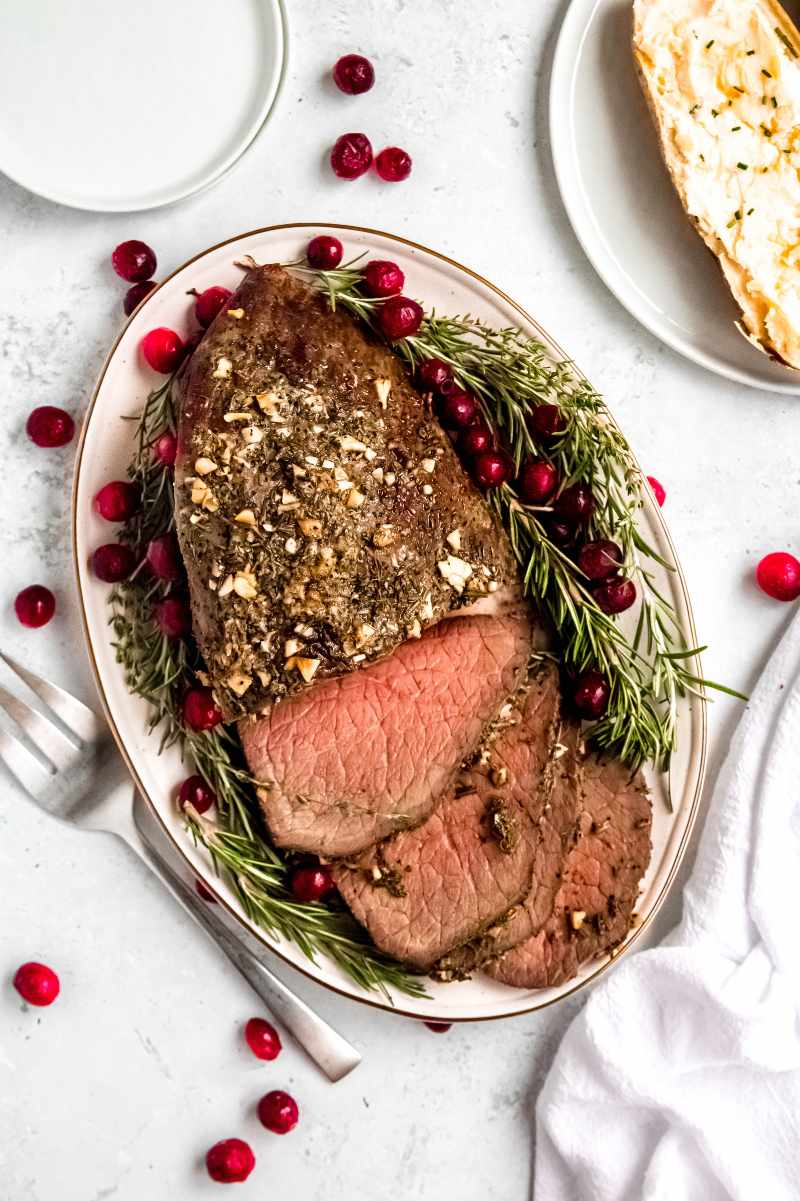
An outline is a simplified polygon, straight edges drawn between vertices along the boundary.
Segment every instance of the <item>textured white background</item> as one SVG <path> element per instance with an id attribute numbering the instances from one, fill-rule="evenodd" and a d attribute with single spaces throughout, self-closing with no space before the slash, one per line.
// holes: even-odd
<path id="1" fill-rule="evenodd" d="M 0 178 L 1 584 L 0 643 L 55 680 L 92 698 L 72 589 L 68 529 L 71 453 L 38 451 L 24 437 L 25 416 L 34 405 L 53 402 L 81 415 L 103 356 L 122 319 L 122 287 L 108 265 L 109 252 L 122 238 L 139 237 L 156 247 L 162 275 L 210 243 L 261 224 L 317 218 L 372 225 L 409 236 L 464 261 L 516 297 L 548 327 L 604 392 L 643 464 L 668 488 L 667 515 L 692 590 L 707 674 L 747 690 L 790 614 L 757 593 L 751 574 L 761 553 L 798 546 L 797 401 L 731 386 L 680 360 L 644 332 L 604 290 L 581 254 L 562 213 L 552 175 L 545 116 L 552 46 L 565 3 L 549 0 L 342 0 L 334 6 L 296 0 L 291 5 L 292 63 L 277 115 L 231 177 L 213 191 L 168 211 L 129 217 L 82 214 L 49 205 Z M 4 776 L 0 780 L 0 1185 L 2 1201 L 133 1201 L 214 1196 L 200 1162 L 205 1147 L 222 1136 L 251 1138 L 259 1169 L 237 1195 L 248 1197 L 443 1201 L 518 1201 L 529 1189 L 533 1103 L 547 1065 L 576 1003 L 535 1016 L 435 1035 L 407 1021 L 349 1006 L 307 984 L 299 986 L 363 1050 L 365 1063 L 351 1078 L 332 1089 L 291 1045 L 273 1065 L 260 1065 L 242 1051 L 238 1028 L 256 1009 L 247 989 L 123 850 L 107 839 L 74 834 L 49 824 Z M 323 151 L 339 132 L 364 128 L 377 146 L 396 141 L 414 154 L 415 172 L 406 185 L 336 181 L 324 166 Z M 9 984 L 16 964 L 30 957 L 52 962 L 61 972 L 63 996 L 50 1011 L 26 1011 Z M 355 49 L 371 54 L 380 79 L 372 93 L 354 102 L 335 93 L 324 74 L 339 54 Z M 261 1131 L 253 1117 L 253 1102 L 271 1086 L 291 1089 L 303 1111 L 299 1129 L 283 1140 Z M 42 632 L 22 632 L 10 606 L 20 586 L 45 582 L 58 594 L 58 617 Z M 712 771 L 728 740 L 739 706 L 724 699 L 711 708 Z"/>

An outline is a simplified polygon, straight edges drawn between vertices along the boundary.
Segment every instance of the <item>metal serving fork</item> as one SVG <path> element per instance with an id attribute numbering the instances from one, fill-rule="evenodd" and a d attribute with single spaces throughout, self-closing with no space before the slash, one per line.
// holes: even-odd
<path id="1" fill-rule="evenodd" d="M 46 681 L 0 651 L 0 659 L 42 701 L 53 717 L 47 716 L 0 684 L 0 709 L 18 726 L 18 734 L 0 726 L 0 758 L 37 805 L 52 817 L 88 831 L 115 834 L 153 871 L 186 912 L 209 934 L 266 1005 L 276 1015 L 332 1082 L 341 1079 L 361 1063 L 359 1053 L 273 974 L 193 894 L 168 863 L 143 828 L 145 824 L 129 778 L 104 721 L 70 693 Z"/>

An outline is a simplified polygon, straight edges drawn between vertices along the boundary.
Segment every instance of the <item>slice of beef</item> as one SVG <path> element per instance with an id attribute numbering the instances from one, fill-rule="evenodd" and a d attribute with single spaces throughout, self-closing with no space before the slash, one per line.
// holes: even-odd
<path id="1" fill-rule="evenodd" d="M 538 988 L 557 985 L 575 976 L 581 964 L 612 950 L 628 933 L 639 893 L 640 883 L 650 858 L 651 804 L 641 773 L 633 773 L 620 762 L 589 755 L 583 767 L 583 791 L 576 843 L 565 860 L 563 879 L 552 916 L 537 933 L 486 966 L 487 974 L 500 981 L 517 987 Z"/>
<path id="2" fill-rule="evenodd" d="M 175 478 L 177 531 L 189 578 L 194 630 L 217 698 L 227 719 L 259 711 L 278 699 L 386 655 L 406 639 L 453 612 L 520 592 L 514 557 L 500 523 L 466 475 L 424 397 L 413 388 L 397 356 L 343 311 L 332 312 L 318 291 L 275 265 L 252 269 L 198 346 L 180 379 L 179 443 Z"/>
<path id="3" fill-rule="evenodd" d="M 241 739 L 251 771 L 260 784 L 259 797 L 275 844 L 332 857 L 351 855 L 399 830 L 416 826 L 428 816 L 466 758 L 471 757 L 485 729 L 524 678 L 531 650 L 532 627 L 527 610 L 519 608 L 503 616 L 468 616 L 448 619 L 398 648 L 391 656 L 338 679 L 331 679 L 279 703 L 268 717 L 240 722 Z"/>
<path id="4" fill-rule="evenodd" d="M 553 752 L 559 721 L 559 683 L 557 670 L 550 664 L 539 667 L 479 756 L 479 761 L 459 778 L 456 787 L 419 829 L 399 834 L 375 847 L 355 866 L 338 866 L 334 873 L 338 887 L 357 919 L 366 926 L 376 946 L 396 958 L 419 969 L 428 969 L 450 949 L 475 937 L 524 896 L 529 889 L 534 856 L 548 824 L 545 811 L 551 793 Z"/>

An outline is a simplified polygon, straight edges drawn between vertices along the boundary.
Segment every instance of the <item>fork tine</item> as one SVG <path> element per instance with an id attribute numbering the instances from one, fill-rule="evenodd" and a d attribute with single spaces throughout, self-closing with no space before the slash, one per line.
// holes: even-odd
<path id="1" fill-rule="evenodd" d="M 36 798 L 49 773 L 42 763 L 18 740 L 4 729 L 0 728 L 0 759 L 28 793 Z"/>
<path id="2" fill-rule="evenodd" d="M 79 748 L 72 742 L 53 724 L 21 699 L 15 696 L 0 685 L 0 708 L 13 719 L 35 747 L 47 757 L 55 768 L 62 769 L 70 765 L 80 754 Z"/>
<path id="3" fill-rule="evenodd" d="M 0 657 L 15 674 L 40 698 L 68 729 L 75 733 L 84 744 L 90 745 L 96 741 L 103 728 L 96 714 L 79 700 L 61 688 L 42 679 L 0 650 Z"/>

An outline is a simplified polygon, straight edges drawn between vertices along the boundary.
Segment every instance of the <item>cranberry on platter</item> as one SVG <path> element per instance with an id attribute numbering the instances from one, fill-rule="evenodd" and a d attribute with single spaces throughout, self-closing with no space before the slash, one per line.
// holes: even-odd
<path id="1" fill-rule="evenodd" d="M 164 635 L 170 639 L 178 639 L 186 637 L 191 631 L 191 615 L 189 605 L 186 599 L 180 596 L 169 596 L 158 602 L 153 606 L 152 616 L 153 620 Z"/>
<path id="2" fill-rule="evenodd" d="M 14 605 L 16 616 L 21 624 L 29 628 L 41 628 L 51 620 L 55 612 L 56 602 L 53 593 L 47 588 L 41 585 L 32 585 L 19 592 L 15 599 Z"/>
<path id="3" fill-rule="evenodd" d="M 595 510 L 595 500 L 590 488 L 586 484 L 576 483 L 565 489 L 557 498 L 555 502 L 555 509 L 561 518 L 575 525 L 586 525 L 590 520 Z"/>
<path id="4" fill-rule="evenodd" d="M 158 327 L 145 334 L 141 341 L 141 348 L 144 359 L 152 369 L 162 374 L 171 374 L 179 365 L 185 353 L 185 348 L 182 340 L 176 332 L 165 327 Z"/>
<path id="5" fill-rule="evenodd" d="M 453 371 L 450 365 L 437 358 L 432 358 L 422 362 L 417 370 L 417 379 L 420 387 L 426 391 L 431 391 L 441 396 L 446 395 L 454 389 L 455 385 Z"/>
<path id="6" fill-rule="evenodd" d="M 658 506 L 663 507 L 666 497 L 666 492 L 662 484 L 654 476 L 647 476 L 647 481 L 651 488 Z"/>
<path id="7" fill-rule="evenodd" d="M 425 1026 L 434 1033 L 447 1033 L 451 1028 L 453 1023 L 435 1022 L 424 1022 Z"/>
<path id="8" fill-rule="evenodd" d="M 334 891 L 336 887 L 330 867 L 324 865 L 319 865 L 312 867 L 302 867 L 295 870 L 292 874 L 290 883 L 291 891 L 297 900 L 304 903 L 312 903 L 323 899 Z"/>
<path id="9" fill-rule="evenodd" d="M 564 521 L 557 517 L 549 516 L 545 522 L 545 528 L 546 534 L 550 542 L 559 547 L 563 548 L 568 546 L 575 540 L 575 528 L 571 523 Z"/>
<path id="10" fill-rule="evenodd" d="M 108 583 L 118 583 L 130 576 L 136 565 L 136 558 L 132 548 L 124 544 L 105 544 L 95 551 L 92 558 L 92 563 L 95 576 L 102 581 Z"/>
<path id="11" fill-rule="evenodd" d="M 184 780 L 179 791 L 179 803 L 181 808 L 190 803 L 198 814 L 204 814 L 217 802 L 217 795 L 201 775 L 195 773 Z"/>
<path id="12" fill-rule="evenodd" d="M 327 235 L 318 235 L 309 242 L 306 252 L 307 261 L 312 268 L 320 270 L 332 270 L 339 266 L 343 257 L 343 245 L 338 238 Z"/>
<path id="13" fill-rule="evenodd" d="M 478 402 L 474 396 L 460 389 L 455 389 L 441 399 L 439 406 L 439 416 L 441 423 L 446 429 L 463 430 L 477 423 L 482 415 Z"/>
<path id="14" fill-rule="evenodd" d="M 490 450 L 476 456 L 472 464 L 472 475 L 476 483 L 483 489 L 493 489 L 501 486 L 510 479 L 513 469 L 513 463 L 509 456 L 502 451 Z"/>
<path id="15" fill-rule="evenodd" d="M 800 561 L 788 552 L 774 552 L 764 557 L 759 563 L 756 570 L 756 579 L 761 590 L 774 599 L 786 602 L 795 601 L 800 595 Z"/>
<path id="16" fill-rule="evenodd" d="M 38 446 L 44 448 L 52 448 L 61 447 L 69 443 L 74 436 L 74 422 L 70 414 L 59 408 L 52 406 L 41 406 L 34 409 L 27 419 L 26 430 L 29 438 Z"/>
<path id="17" fill-rule="evenodd" d="M 157 286 L 154 280 L 148 280 L 133 284 L 126 293 L 123 303 L 124 314 L 129 317 L 142 301 Z"/>
<path id="18" fill-rule="evenodd" d="M 553 404 L 544 404 L 536 407 L 528 418 L 528 426 L 534 437 L 541 441 L 548 441 L 558 436 L 566 430 L 567 422 L 560 408 Z"/>
<path id="19" fill-rule="evenodd" d="M 580 715 L 587 720 L 598 720 L 606 711 L 610 697 L 610 686 L 604 674 L 594 669 L 590 669 L 582 673 L 575 682 L 573 694 L 573 700 L 575 707 Z"/>
<path id="20" fill-rule="evenodd" d="M 95 496 L 93 504 L 96 511 L 102 518 L 110 522 L 125 522 L 138 510 L 141 498 L 141 491 L 138 485 L 127 481 L 112 481 L 104 486 Z"/>
<path id="21" fill-rule="evenodd" d="M 494 443 L 492 432 L 486 425 L 479 421 L 479 422 L 467 429 L 462 431 L 458 439 L 458 448 L 461 454 L 472 459 L 478 455 L 493 449 Z"/>
<path id="22" fill-rule="evenodd" d="M 147 548 L 146 561 L 150 569 L 157 578 L 169 582 L 174 582 L 182 578 L 183 570 L 176 537 L 172 531 L 150 541 Z"/>
<path id="23" fill-rule="evenodd" d="M 577 564 L 579 568 L 589 580 L 596 581 L 603 580 L 617 573 L 622 565 L 623 557 L 621 548 L 611 540 L 597 540 L 583 544 L 577 558 Z"/>
<path id="24" fill-rule="evenodd" d="M 203 328 L 207 328 L 231 299 L 232 291 L 222 286 L 210 286 L 197 296 L 194 307 L 195 317 L 198 322 Z"/>
<path id="25" fill-rule="evenodd" d="M 537 460 L 526 465 L 521 473 L 518 486 L 520 496 L 524 503 L 532 505 L 545 505 L 555 493 L 559 480 L 558 472 L 554 465 L 546 460 Z"/>
<path id="26" fill-rule="evenodd" d="M 196 879 L 194 884 L 195 890 L 198 896 L 207 903 L 212 904 L 217 904 L 217 899 L 214 894 L 210 891 L 200 879 Z"/>
<path id="27" fill-rule="evenodd" d="M 156 271 L 157 262 L 155 253 L 148 245 L 141 241 L 135 240 L 128 240 L 118 245 L 112 253 L 111 259 L 114 270 L 124 280 L 131 283 L 137 283 L 149 280 Z"/>
<path id="28" fill-rule="evenodd" d="M 399 295 L 388 298 L 385 303 L 380 306 L 377 316 L 379 327 L 388 340 L 394 341 L 411 336 L 417 333 L 424 319 L 424 312 L 421 306 L 414 300 Z"/>
<path id="29" fill-rule="evenodd" d="M 412 160 L 410 155 L 404 150 L 398 147 L 388 147 L 379 152 L 375 159 L 375 169 L 380 178 L 387 182 L 401 182 L 408 178 L 412 169 Z"/>
<path id="30" fill-rule="evenodd" d="M 154 459 L 166 467 L 173 467 L 175 462 L 177 453 L 177 439 L 174 433 L 166 432 L 159 436 L 153 444 L 152 451 Z"/>
<path id="31" fill-rule="evenodd" d="M 282 1050 L 282 1043 L 278 1032 L 272 1024 L 262 1018 L 252 1018 L 246 1024 L 244 1033 L 245 1039 L 252 1053 L 259 1059 L 265 1061 L 272 1061 L 276 1059 Z"/>
<path id="32" fill-rule="evenodd" d="M 200 733 L 210 731 L 222 722 L 222 713 L 215 701 L 211 689 L 204 687 L 196 687 L 190 689 L 185 695 L 183 703 L 183 718 L 186 724 L 193 732 Z"/>
<path id="33" fill-rule="evenodd" d="M 635 602 L 637 595 L 635 584 L 629 579 L 621 577 L 613 577 L 602 582 L 594 589 L 593 596 L 599 608 L 608 615 L 620 614 L 630 608 Z"/>
<path id="34" fill-rule="evenodd" d="M 331 151 L 330 160 L 333 171 L 340 179 L 353 180 L 360 177 L 368 171 L 373 161 L 373 154 L 370 140 L 362 133 L 353 132 L 342 135 L 336 141 Z"/>
<path id="35" fill-rule="evenodd" d="M 291 1096 L 282 1090 L 273 1090 L 265 1095 L 258 1103 L 257 1111 L 259 1119 L 264 1127 L 273 1133 L 283 1135 L 294 1129 L 299 1119 L 299 1112 L 297 1104 Z"/>
<path id="36" fill-rule="evenodd" d="M 231 1138 L 219 1142 L 210 1148 L 206 1155 L 206 1165 L 208 1173 L 212 1180 L 222 1183 L 244 1182 L 249 1176 L 255 1165 L 255 1157 L 251 1148 L 246 1142 L 236 1138 Z"/>
<path id="37" fill-rule="evenodd" d="M 370 61 L 363 56 L 356 54 L 348 54 L 339 58 L 332 71 L 334 81 L 339 90 L 348 95 L 360 95 L 371 89 L 375 79 L 374 69 Z"/>
<path id="38" fill-rule="evenodd" d="M 364 283 L 367 291 L 372 297 L 383 298 L 400 294 L 405 284 L 405 275 L 398 265 L 390 261 L 372 260 L 365 267 L 363 273 Z"/>
<path id="39" fill-rule="evenodd" d="M 49 966 L 36 962 L 28 962 L 19 967 L 14 977 L 13 983 L 16 990 L 27 1003 L 39 1007 L 48 1006 L 54 1002 L 60 993 L 60 982 L 58 976 Z"/>

